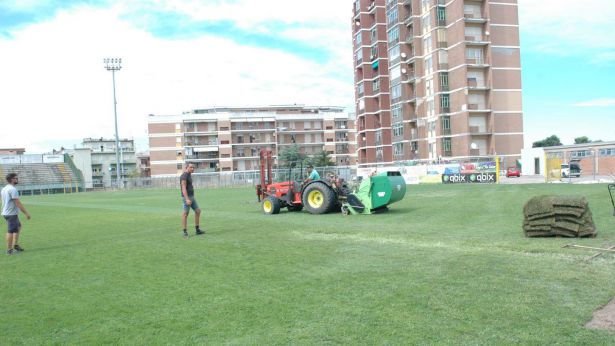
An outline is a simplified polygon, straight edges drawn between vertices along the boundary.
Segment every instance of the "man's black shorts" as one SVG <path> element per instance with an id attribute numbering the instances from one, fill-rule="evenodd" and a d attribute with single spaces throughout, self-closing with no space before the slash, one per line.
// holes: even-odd
<path id="1" fill-rule="evenodd" d="M 21 226 L 21 224 L 19 220 L 18 215 L 7 215 L 9 216 L 4 216 L 4 217 L 8 224 L 8 233 L 18 233 Z"/>

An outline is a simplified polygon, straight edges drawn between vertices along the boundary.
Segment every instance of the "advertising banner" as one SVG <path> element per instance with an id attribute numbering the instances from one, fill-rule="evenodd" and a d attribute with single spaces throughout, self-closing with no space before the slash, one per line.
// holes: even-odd
<path id="1" fill-rule="evenodd" d="M 475 183 L 496 183 L 496 172 L 485 172 L 483 173 L 470 173 L 450 174 L 446 174 L 442 175 L 442 184 L 452 184 Z"/>
<path id="2" fill-rule="evenodd" d="M 1 156 L 0 157 L 0 164 L 19 164 L 20 162 L 20 156 L 18 155 L 3 155 Z"/>
<path id="3" fill-rule="evenodd" d="M 21 163 L 30 163 L 28 164 L 35 163 L 43 163 L 42 155 L 38 154 L 23 154 L 25 155 L 21 155 Z"/>
<path id="4" fill-rule="evenodd" d="M 62 155 L 43 155 L 43 162 L 46 163 L 63 163 L 64 161 L 64 156 Z"/>

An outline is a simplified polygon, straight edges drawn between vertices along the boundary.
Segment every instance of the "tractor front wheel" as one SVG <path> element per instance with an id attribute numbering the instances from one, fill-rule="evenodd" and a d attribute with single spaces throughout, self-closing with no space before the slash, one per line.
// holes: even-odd
<path id="1" fill-rule="evenodd" d="M 262 203 L 263 212 L 266 214 L 270 215 L 277 214 L 280 212 L 280 202 L 277 198 L 269 196 L 264 199 Z"/>
<path id="2" fill-rule="evenodd" d="M 312 214 L 324 214 L 331 210 L 336 205 L 335 195 L 334 191 L 327 185 L 321 182 L 316 182 L 309 185 L 304 191 L 302 197 L 302 202 L 306 209 Z"/>

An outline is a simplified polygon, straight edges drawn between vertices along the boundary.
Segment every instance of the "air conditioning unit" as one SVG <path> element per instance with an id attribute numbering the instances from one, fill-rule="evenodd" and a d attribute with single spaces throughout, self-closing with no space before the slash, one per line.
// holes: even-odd
<path id="1" fill-rule="evenodd" d="M 407 54 L 402 52 L 401 54 L 401 58 L 404 58 L 404 60 L 407 56 Z"/>
<path id="2" fill-rule="evenodd" d="M 401 71 L 402 74 L 406 74 L 407 72 L 408 71 L 404 68 L 402 68 Z"/>

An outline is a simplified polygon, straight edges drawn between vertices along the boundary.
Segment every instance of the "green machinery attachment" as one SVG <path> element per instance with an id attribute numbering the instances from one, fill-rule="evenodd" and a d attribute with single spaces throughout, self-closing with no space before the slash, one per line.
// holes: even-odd
<path id="1" fill-rule="evenodd" d="M 393 171 L 391 172 L 385 172 L 372 176 L 363 179 L 358 188 L 355 192 L 348 195 L 346 201 L 342 206 L 342 212 L 345 214 L 371 214 L 388 209 L 388 205 L 398 201 L 402 200 L 406 192 L 406 182 L 399 172 Z"/>

